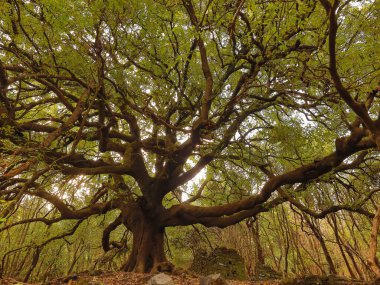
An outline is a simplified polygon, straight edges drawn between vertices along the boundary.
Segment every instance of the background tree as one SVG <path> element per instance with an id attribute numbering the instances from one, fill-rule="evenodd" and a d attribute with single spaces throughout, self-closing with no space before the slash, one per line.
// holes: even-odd
<path id="1" fill-rule="evenodd" d="M 50 225 L 67 220 L 78 221 L 67 234 L 74 233 L 84 219 L 116 210 L 119 215 L 103 229 L 102 244 L 105 252 L 118 245 L 110 241 L 110 234 L 122 224 L 133 233 L 133 244 L 129 257 L 123 268 L 129 271 L 150 272 L 166 261 L 164 249 L 165 228 L 197 224 L 207 226 L 226 227 L 287 202 L 306 215 L 319 219 L 339 210 L 353 211 L 374 218 L 373 209 L 368 204 L 379 190 L 372 182 L 378 171 L 378 153 L 380 130 L 378 85 L 379 65 L 373 59 L 378 57 L 376 35 L 378 4 L 369 2 L 359 6 L 355 2 L 301 1 L 131 1 L 125 4 L 114 1 L 73 1 L 69 2 L 8 0 L 2 3 L 0 12 L 5 16 L 0 25 L 1 170 L 0 194 L 5 202 L 0 216 L 8 219 L 2 230 L 25 224 L 41 222 Z M 29 218 L 17 216 L 17 209 L 30 199 L 49 202 L 49 206 Z M 359 173 L 371 185 L 359 193 L 355 192 Z M 342 199 L 329 198 L 329 192 L 346 192 Z M 200 172 L 204 175 L 199 185 L 189 185 Z M 36 265 L 39 257 L 39 248 L 35 254 Z"/>

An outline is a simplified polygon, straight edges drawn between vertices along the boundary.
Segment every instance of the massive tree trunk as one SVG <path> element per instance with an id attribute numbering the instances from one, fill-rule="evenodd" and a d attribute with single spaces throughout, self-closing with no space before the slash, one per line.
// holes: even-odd
<path id="1" fill-rule="evenodd" d="M 123 268 L 124 271 L 143 272 L 147 272 L 156 271 L 159 264 L 167 261 L 164 250 L 164 238 L 165 228 L 159 225 L 159 206 L 155 207 L 148 207 L 143 203 L 138 202 L 130 205 L 127 218 L 125 222 L 127 227 L 133 232 L 133 243 L 131 252 L 127 261 Z"/>
<path id="2" fill-rule="evenodd" d="M 142 272 L 150 272 L 156 270 L 158 264 L 166 261 L 164 250 L 164 229 L 159 229 L 149 223 L 142 222 L 138 228 L 133 231 L 133 243 L 132 250 L 128 259 L 127 263 L 125 264 L 123 269 L 127 271 Z"/>

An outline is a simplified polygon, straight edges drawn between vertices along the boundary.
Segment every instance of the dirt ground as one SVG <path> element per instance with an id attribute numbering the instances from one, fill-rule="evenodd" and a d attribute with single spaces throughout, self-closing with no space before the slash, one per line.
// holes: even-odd
<path id="1" fill-rule="evenodd" d="M 11 279 L 6 279 L 0 280 L 0 285 L 24 285 L 29 284 L 38 285 L 60 285 L 60 284 L 77 285 L 146 285 L 148 281 L 153 275 L 151 274 L 144 274 L 124 272 L 105 272 L 100 275 L 94 276 L 87 274 L 80 274 L 71 276 L 71 278 L 62 278 L 46 283 L 24 283 Z M 181 274 L 183 275 L 173 275 L 172 277 L 176 285 L 199 285 L 199 278 L 192 276 Z M 259 281 L 257 282 L 247 281 L 227 280 L 229 285 L 277 285 L 281 282 L 279 280 L 267 281 Z"/>

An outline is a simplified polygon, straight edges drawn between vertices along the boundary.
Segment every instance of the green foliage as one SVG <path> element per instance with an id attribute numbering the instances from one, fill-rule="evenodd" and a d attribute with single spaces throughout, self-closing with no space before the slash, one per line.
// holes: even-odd
<path id="1" fill-rule="evenodd" d="M 323 5 L 316 1 L 239 1 L 209 1 L 97 0 L 91 1 L 19 0 L 0 3 L 0 40 L 0 210 L 8 209 L 9 215 L 1 217 L 0 256 L 4 261 L 4 274 L 26 276 L 29 268 L 19 264 L 33 264 L 33 257 L 41 250 L 37 267 L 32 268 L 31 280 L 43 280 L 96 266 L 113 269 L 121 265 L 132 242 L 129 231 L 141 222 L 130 209 L 135 206 L 162 231 L 168 226 L 198 223 L 210 226 L 240 215 L 231 224 L 250 216 L 246 212 L 256 208 L 267 215 L 260 222 L 266 230 L 264 253 L 270 257 L 270 265 L 288 273 L 290 267 L 298 274 L 310 271 L 324 273 L 323 253 L 314 253 L 318 239 L 308 238 L 309 228 L 305 230 L 305 209 L 317 213 L 336 205 L 371 216 L 378 198 L 375 182 L 379 167 L 378 151 L 374 150 L 374 133 L 337 92 L 337 84 L 331 76 L 329 41 L 329 23 Z M 361 5 L 348 1 L 339 5 L 336 56 L 338 77 L 357 105 L 362 106 L 377 87 L 380 73 L 378 40 L 379 20 L 379 1 L 364 1 Z M 189 265 L 195 248 L 212 247 L 221 237 L 201 226 L 199 231 L 192 227 L 169 229 L 167 251 L 176 264 Z M 95 262 L 102 257 L 101 236 L 110 224 L 116 220 L 122 211 L 122 219 L 109 238 L 122 248 L 105 266 Z M 356 223 L 357 217 L 341 216 L 339 235 L 343 238 L 368 234 L 368 222 Z M 334 228 L 330 223 L 313 221 L 327 240 L 334 240 Z M 379 98 L 375 91 L 372 104 L 364 110 L 374 120 L 378 118 Z M 357 142 L 350 136 L 358 127 L 364 132 Z M 355 241 L 355 253 L 363 251 L 366 242 Z M 349 141 L 344 156 L 335 144 Z M 222 205 L 209 214 L 204 208 Z M 198 198 L 189 205 L 184 203 L 187 198 Z M 359 253 L 350 262 L 364 260 Z M 329 242 L 327 249 L 341 250 Z M 289 198 L 276 191 L 281 188 Z M 297 241 L 305 247 L 297 249 Z"/>

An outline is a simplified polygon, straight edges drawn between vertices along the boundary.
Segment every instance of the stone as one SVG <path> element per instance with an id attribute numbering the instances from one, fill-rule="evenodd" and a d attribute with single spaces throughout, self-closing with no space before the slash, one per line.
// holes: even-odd
<path id="1" fill-rule="evenodd" d="M 258 280 L 262 281 L 265 280 L 282 279 L 282 274 L 276 271 L 272 268 L 269 266 L 262 264 L 257 263 L 255 267 L 255 273 L 254 280 Z"/>
<path id="2" fill-rule="evenodd" d="M 245 270 L 245 266 L 243 258 L 238 254 L 236 250 L 232 249 L 222 248 L 216 248 L 208 254 L 205 250 L 201 250 L 195 253 L 194 256 L 193 262 L 189 269 L 190 270 L 200 275 L 206 276 L 210 274 L 217 272 L 221 275 L 221 277 L 226 279 L 245 280 L 247 279 L 247 275 Z"/>
<path id="3" fill-rule="evenodd" d="M 228 285 L 228 282 L 222 278 L 220 273 L 216 274 L 212 274 L 205 277 L 200 277 L 200 285 Z"/>
<path id="4" fill-rule="evenodd" d="M 175 267 L 171 262 L 165 261 L 167 262 L 162 262 L 157 265 L 157 271 L 160 272 L 173 273 L 173 272 L 175 268 Z"/>
<path id="5" fill-rule="evenodd" d="M 74 274 L 75 275 L 68 276 L 63 279 L 63 283 L 67 283 L 78 280 L 78 276 Z"/>
<path id="6" fill-rule="evenodd" d="M 173 279 L 168 275 L 164 273 L 161 273 L 154 276 L 148 281 L 148 285 L 175 285 Z"/>

